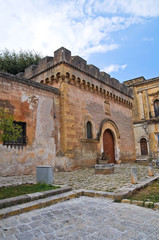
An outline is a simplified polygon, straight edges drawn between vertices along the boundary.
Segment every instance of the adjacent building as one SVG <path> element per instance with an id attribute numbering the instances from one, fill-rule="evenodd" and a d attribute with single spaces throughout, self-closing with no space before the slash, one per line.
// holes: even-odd
<path id="1" fill-rule="evenodd" d="M 125 82 L 123 83 L 133 89 L 134 97 L 133 117 L 134 133 L 135 139 L 136 155 L 137 159 L 142 160 L 151 159 L 157 159 L 159 156 L 159 77 L 154 78 L 146 80 L 144 77 L 140 77 Z"/>

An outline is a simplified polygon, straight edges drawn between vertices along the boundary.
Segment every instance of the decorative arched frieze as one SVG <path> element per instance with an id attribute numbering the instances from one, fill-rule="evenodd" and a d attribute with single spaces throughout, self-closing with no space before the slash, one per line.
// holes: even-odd
<path id="1" fill-rule="evenodd" d="M 76 79 L 75 75 L 72 75 L 72 80 L 74 84 Z"/>
<path id="2" fill-rule="evenodd" d="M 53 74 L 50 78 L 50 84 L 52 85 L 54 81 L 54 76 Z"/>
<path id="3" fill-rule="evenodd" d="M 90 90 L 90 84 L 91 83 L 87 82 L 87 89 Z"/>
<path id="4" fill-rule="evenodd" d="M 81 80 L 78 76 L 77 81 L 77 85 L 80 86 L 81 86 Z"/>
<path id="5" fill-rule="evenodd" d="M 49 78 L 46 78 L 45 81 L 46 84 L 49 84 Z"/>
<path id="6" fill-rule="evenodd" d="M 59 72 L 56 74 L 56 77 L 58 80 L 61 76 L 60 72 Z"/>
<path id="7" fill-rule="evenodd" d="M 84 80 L 82 80 L 82 84 L 85 88 L 86 84 L 86 81 Z"/>
<path id="8" fill-rule="evenodd" d="M 51 75 L 50 78 L 46 78 L 45 80 L 41 80 L 40 83 L 50 84 L 53 85 L 55 81 L 57 83 L 62 80 L 70 84 L 76 85 L 76 86 L 91 92 L 95 94 L 100 95 L 106 99 L 111 99 L 115 102 L 131 109 L 133 107 L 131 102 L 130 102 L 127 100 L 120 97 L 114 93 L 106 90 L 103 88 L 90 82 L 75 76 L 76 75 L 72 75 L 68 72 L 65 73 L 65 75 L 61 75 L 60 71 L 59 73 L 58 71 L 55 75 Z"/>
<path id="9" fill-rule="evenodd" d="M 68 72 L 66 72 L 66 78 L 69 79 L 70 77 L 70 73 Z"/>
<path id="10" fill-rule="evenodd" d="M 103 90 L 103 94 L 105 97 L 106 93 L 106 90 L 104 88 Z"/>

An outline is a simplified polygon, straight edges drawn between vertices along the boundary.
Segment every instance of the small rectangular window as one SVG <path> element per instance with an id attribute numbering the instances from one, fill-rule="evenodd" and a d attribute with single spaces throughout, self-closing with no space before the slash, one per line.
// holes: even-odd
<path id="1" fill-rule="evenodd" d="M 15 146 L 15 147 L 18 146 L 26 146 L 26 122 L 20 122 L 14 121 L 14 122 L 16 128 L 16 124 L 17 125 L 21 126 L 22 130 L 21 134 L 20 135 L 16 141 L 5 141 L 4 140 L 3 145 L 12 146 L 10 147 Z"/>

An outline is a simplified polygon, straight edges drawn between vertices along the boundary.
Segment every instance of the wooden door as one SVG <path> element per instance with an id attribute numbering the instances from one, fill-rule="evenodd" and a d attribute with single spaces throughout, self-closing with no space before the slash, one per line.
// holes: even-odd
<path id="1" fill-rule="evenodd" d="M 145 138 L 142 138 L 140 141 L 141 155 L 147 155 L 148 154 L 147 143 L 147 142 Z"/>
<path id="2" fill-rule="evenodd" d="M 107 131 L 106 129 L 103 135 L 103 147 L 104 153 L 107 159 L 108 159 L 108 163 L 114 163 L 115 161 L 114 145 L 114 139 L 112 134 L 110 130 L 107 129 Z"/>

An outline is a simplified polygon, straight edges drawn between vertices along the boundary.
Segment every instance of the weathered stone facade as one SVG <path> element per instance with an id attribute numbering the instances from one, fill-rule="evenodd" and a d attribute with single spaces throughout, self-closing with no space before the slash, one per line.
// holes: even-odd
<path id="1" fill-rule="evenodd" d="M 54 53 L 54 57 L 47 57 L 41 60 L 37 66 L 31 66 L 26 69 L 24 73 L 20 73 L 16 76 L 0 73 L 0 106 L 8 108 L 13 110 L 16 121 L 22 121 L 26 122 L 26 129 L 28 141 L 27 146 L 20 150 L 4 146 L 0 143 L 0 153 L 1 171 L 0 175 L 26 174 L 35 172 L 36 165 L 49 165 L 53 166 L 55 170 L 63 170 L 67 171 L 83 167 L 91 167 L 95 165 L 98 156 L 107 150 L 105 146 L 104 138 L 107 130 L 112 139 L 112 146 L 114 154 L 113 163 L 135 161 L 135 149 L 133 132 L 132 113 L 132 107 L 133 97 L 132 90 L 124 85 L 119 83 L 116 79 L 112 79 L 107 73 L 100 72 L 98 68 L 92 65 L 88 65 L 85 60 L 77 56 L 71 56 L 71 52 L 64 48 L 61 48 Z M 90 130 L 88 129 L 90 123 Z"/>
<path id="2" fill-rule="evenodd" d="M 125 82 L 123 83 L 133 89 L 134 97 L 133 117 L 134 133 L 135 137 L 136 157 L 139 159 L 145 159 L 152 158 L 157 159 L 159 156 L 159 77 L 155 78 L 146 80 L 144 77 L 133 79 Z"/>

